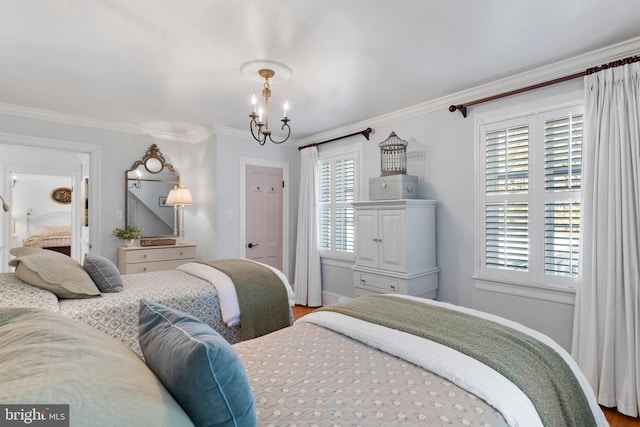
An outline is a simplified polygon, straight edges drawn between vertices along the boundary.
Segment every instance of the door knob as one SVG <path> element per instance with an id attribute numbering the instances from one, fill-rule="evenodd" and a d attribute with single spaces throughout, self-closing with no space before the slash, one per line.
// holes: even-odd
<path id="1" fill-rule="evenodd" d="M 250 243 L 246 246 L 249 248 L 257 247 L 259 244 L 257 243 L 255 244 L 251 243 Z"/>

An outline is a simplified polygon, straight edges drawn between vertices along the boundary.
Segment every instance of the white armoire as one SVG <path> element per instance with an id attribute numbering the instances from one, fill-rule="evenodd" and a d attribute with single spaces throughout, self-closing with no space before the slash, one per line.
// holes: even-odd
<path id="1" fill-rule="evenodd" d="M 353 203 L 355 228 L 355 263 L 353 267 L 355 292 L 356 296 L 375 293 L 396 293 L 431 298 L 435 298 L 438 285 L 438 275 L 439 269 L 436 265 L 435 217 L 436 202 L 432 200 L 403 199 L 399 200 L 365 201 Z"/>

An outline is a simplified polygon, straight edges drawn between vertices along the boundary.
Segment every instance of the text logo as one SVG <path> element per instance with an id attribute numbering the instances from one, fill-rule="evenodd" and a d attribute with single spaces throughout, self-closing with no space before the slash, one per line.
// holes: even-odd
<path id="1" fill-rule="evenodd" d="M 69 404 L 37 405 L 9 404 L 0 404 L 0 427 L 30 426 L 45 427 L 69 427 Z"/>

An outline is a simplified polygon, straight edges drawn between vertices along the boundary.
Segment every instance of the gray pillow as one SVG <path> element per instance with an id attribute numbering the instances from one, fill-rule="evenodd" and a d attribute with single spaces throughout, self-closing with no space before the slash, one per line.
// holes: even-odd
<path id="1" fill-rule="evenodd" d="M 100 291 L 103 293 L 110 293 L 122 291 L 123 286 L 120 274 L 118 269 L 112 261 L 99 255 L 91 254 L 86 254 L 83 265 L 84 268 Z"/>
<path id="2" fill-rule="evenodd" d="M 84 323 L 44 309 L 24 308 L 0 308 L 0 402 L 26 404 L 69 404 L 71 426 L 161 426 L 165 427 L 194 426 L 189 418 L 143 361 L 124 344 Z M 42 423 L 33 422 L 34 426 Z"/>
<path id="3" fill-rule="evenodd" d="M 15 272 L 18 277 L 29 284 L 51 291 L 60 298 L 84 298 L 101 295 L 91 278 L 80 264 L 73 259 L 60 253 L 48 250 L 36 251 L 15 250 L 11 249 L 11 253 L 17 256 L 9 261 L 9 265 L 16 268 Z"/>

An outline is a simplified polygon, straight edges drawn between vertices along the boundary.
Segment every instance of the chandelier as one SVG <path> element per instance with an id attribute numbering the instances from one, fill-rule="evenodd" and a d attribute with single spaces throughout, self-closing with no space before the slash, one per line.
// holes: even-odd
<path id="1" fill-rule="evenodd" d="M 281 128 L 284 131 L 286 127 L 287 132 L 286 137 L 279 141 L 272 138 L 271 130 L 269 128 L 269 115 L 268 100 L 271 95 L 269 81 L 276 73 L 270 69 L 260 69 L 258 73 L 264 80 L 262 92 L 265 106 L 263 111 L 262 105 L 258 106 L 258 111 L 256 114 L 256 97 L 254 94 L 251 100 L 253 108 L 252 113 L 248 116 L 251 118 L 250 125 L 250 129 L 253 137 L 260 145 L 264 145 L 267 139 L 276 144 L 280 144 L 288 140 L 291 130 L 288 124 L 289 120 L 287 116 L 287 111 L 289 107 L 288 102 L 285 100 L 283 108 L 284 112 L 283 117 L 281 121 L 283 124 Z M 263 120 L 264 113 L 264 122 Z"/>

